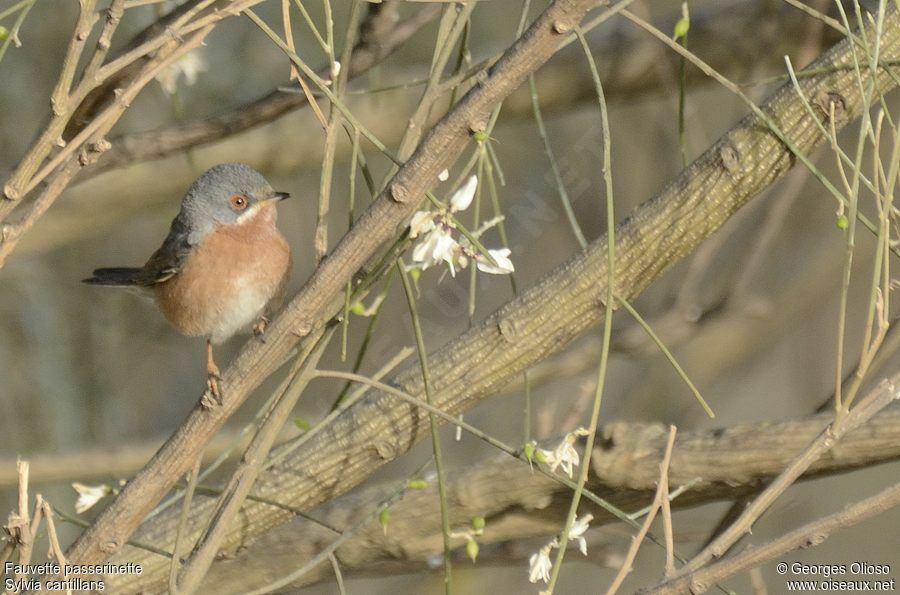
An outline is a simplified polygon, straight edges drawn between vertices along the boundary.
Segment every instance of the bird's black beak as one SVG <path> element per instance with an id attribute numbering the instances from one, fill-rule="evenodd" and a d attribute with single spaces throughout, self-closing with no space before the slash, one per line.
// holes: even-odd
<path id="1" fill-rule="evenodd" d="M 274 192 L 266 198 L 269 200 L 274 200 L 279 201 L 284 200 L 290 197 L 290 194 L 286 192 Z"/>

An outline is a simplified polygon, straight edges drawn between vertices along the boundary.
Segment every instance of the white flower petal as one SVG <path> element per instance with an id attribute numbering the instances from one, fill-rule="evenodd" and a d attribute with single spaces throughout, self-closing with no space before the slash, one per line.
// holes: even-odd
<path id="1" fill-rule="evenodd" d="M 495 265 L 485 259 L 480 259 L 477 265 L 478 269 L 484 272 L 492 274 L 509 274 L 515 271 L 512 261 L 508 257 L 512 251 L 504 247 L 503 249 L 489 249 L 488 252 L 496 263 Z"/>
<path id="2" fill-rule="evenodd" d="M 448 263 L 452 264 L 455 254 L 457 243 L 450 233 L 440 227 L 431 233 L 438 236 L 433 249 L 432 258 L 436 261 L 442 260 Z"/>
<path id="3" fill-rule="evenodd" d="M 579 550 L 583 555 L 587 556 L 587 545 L 586 540 L 583 535 L 588 530 L 590 521 L 594 518 L 592 514 L 588 513 L 575 520 L 572 525 L 569 532 L 569 541 L 578 541 Z"/>
<path id="4" fill-rule="evenodd" d="M 575 469 L 579 464 L 580 460 L 580 455 L 573 445 L 577 436 L 575 431 L 566 435 L 557 447 L 552 451 L 548 451 L 543 449 L 539 449 L 546 463 L 554 473 L 559 467 L 571 479 Z M 586 527 L 580 530 L 586 530 Z"/>
<path id="5" fill-rule="evenodd" d="M 417 211 L 410 220 L 410 238 L 414 239 L 421 235 L 430 231 L 435 228 L 434 215 L 431 211 Z"/>
<path id="6" fill-rule="evenodd" d="M 552 562 L 549 556 L 551 545 L 543 547 L 538 553 L 532 555 L 529 560 L 529 582 L 536 583 L 539 579 L 546 583 L 550 580 L 550 572 L 552 569 Z"/>
<path id="7" fill-rule="evenodd" d="M 459 212 L 468 208 L 474 197 L 477 186 L 477 176 L 471 175 L 466 181 L 451 197 L 449 203 L 451 212 Z"/>
<path id="8" fill-rule="evenodd" d="M 413 250 L 412 257 L 413 261 L 421 263 L 421 268 L 424 270 L 436 263 L 433 257 L 434 248 L 440 238 L 440 229 L 434 229 L 423 238 L 420 241 Z"/>
<path id="9" fill-rule="evenodd" d="M 82 514 L 94 506 L 100 500 L 111 493 L 112 489 L 106 485 L 90 486 L 76 482 L 71 484 L 74 490 L 79 494 L 75 506 L 76 514 Z"/>
<path id="10" fill-rule="evenodd" d="M 448 169 L 443 169 L 438 175 L 438 180 L 444 182 L 442 181 L 446 181 L 449 177 L 449 173 Z"/>
<path id="11" fill-rule="evenodd" d="M 581 537 L 586 532 L 589 527 L 589 524 L 594 518 L 592 514 L 588 513 L 577 519 L 573 523 L 569 533 L 569 539 Z"/>

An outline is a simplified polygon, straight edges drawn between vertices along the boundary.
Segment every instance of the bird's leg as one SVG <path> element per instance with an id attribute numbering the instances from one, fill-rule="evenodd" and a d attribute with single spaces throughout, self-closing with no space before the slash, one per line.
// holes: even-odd
<path id="1" fill-rule="evenodd" d="M 211 340 L 207 339 L 207 382 L 210 395 L 214 398 L 214 402 L 210 401 L 205 394 L 201 402 L 204 407 L 210 408 L 214 405 L 222 406 L 223 402 L 218 384 L 218 380 L 221 378 L 220 371 L 214 360 Z"/>
<path id="2" fill-rule="evenodd" d="M 270 321 L 269 318 L 263 315 L 258 321 L 252 328 L 253 335 L 257 337 L 263 342 L 265 342 L 264 334 L 268 325 Z"/>

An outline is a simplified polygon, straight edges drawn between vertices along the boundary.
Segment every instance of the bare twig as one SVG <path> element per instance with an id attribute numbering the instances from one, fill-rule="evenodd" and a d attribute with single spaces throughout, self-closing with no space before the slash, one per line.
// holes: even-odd
<path id="1" fill-rule="evenodd" d="M 683 568 L 678 572 L 678 576 L 683 576 L 702 567 L 714 558 L 722 557 L 740 537 L 749 531 L 753 524 L 785 490 L 817 460 L 847 433 L 865 423 L 886 406 L 900 397 L 900 395 L 892 382 L 885 380 L 876 391 L 869 395 L 852 410 L 840 419 L 828 425 L 818 437 L 749 505 L 735 522 L 697 555 Z"/>
<path id="2" fill-rule="evenodd" d="M 182 545 L 186 532 L 186 527 L 188 522 L 190 506 L 192 501 L 194 492 L 197 485 L 202 459 L 198 458 L 193 468 L 189 473 L 187 482 L 187 486 L 183 498 L 180 517 L 173 547 L 168 586 L 171 595 L 177 595 L 180 591 L 178 583 L 178 576 L 182 563 Z"/>
<path id="3" fill-rule="evenodd" d="M 617 592 L 625 578 L 631 571 L 633 563 L 639 548 L 657 513 L 664 502 L 668 503 L 667 479 L 669 466 L 674 445 L 676 430 L 675 426 L 670 426 L 669 434 L 664 457 L 659 466 L 659 480 L 653 503 L 650 510 L 645 519 L 638 534 L 634 536 L 621 568 L 606 592 L 608 595 L 612 595 Z M 667 545 L 667 568 L 671 549 Z"/>
<path id="4" fill-rule="evenodd" d="M 60 545 L 58 536 L 55 524 L 53 511 L 50 505 L 41 495 L 36 495 L 36 506 L 40 506 L 42 511 L 42 515 L 47 524 L 47 532 L 49 543 L 49 552 L 56 560 L 62 569 L 66 567 L 67 561 Z M 68 574 L 63 570 L 63 577 Z"/>
<path id="5" fill-rule="evenodd" d="M 846 509 L 805 525 L 761 546 L 751 547 L 740 553 L 691 573 L 663 583 L 655 587 L 639 591 L 645 595 L 660 595 L 690 592 L 699 593 L 706 591 L 706 586 L 747 570 L 792 551 L 807 548 L 821 544 L 835 530 L 851 526 L 900 505 L 900 484 L 896 484 L 870 497 L 850 505 Z"/>

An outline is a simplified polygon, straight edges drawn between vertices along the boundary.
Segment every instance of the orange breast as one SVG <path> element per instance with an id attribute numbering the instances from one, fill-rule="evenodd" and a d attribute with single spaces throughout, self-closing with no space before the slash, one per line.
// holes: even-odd
<path id="1" fill-rule="evenodd" d="M 256 322 L 274 298 L 280 298 L 289 273 L 291 262 L 290 247 L 274 225 L 274 205 L 265 205 L 255 214 L 240 224 L 223 226 L 205 236 L 189 257 L 181 271 L 168 280 L 154 286 L 156 302 L 166 318 L 183 334 L 210 337 L 214 343 L 220 343 Z"/>

